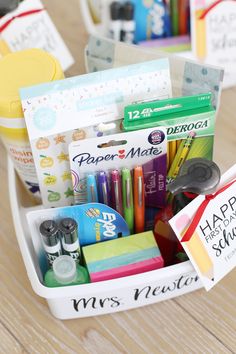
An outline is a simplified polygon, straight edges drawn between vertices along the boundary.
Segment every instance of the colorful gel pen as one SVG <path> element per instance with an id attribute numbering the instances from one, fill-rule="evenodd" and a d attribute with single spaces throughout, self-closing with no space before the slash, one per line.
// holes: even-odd
<path id="1" fill-rule="evenodd" d="M 118 170 L 113 170 L 111 173 L 111 204 L 112 208 L 122 215 L 123 215 L 122 196 L 121 180 L 120 175 Z"/>
<path id="2" fill-rule="evenodd" d="M 90 174 L 87 177 L 87 202 L 90 203 L 94 202 L 98 202 L 98 193 L 97 188 L 96 177 L 94 175 Z"/>
<path id="3" fill-rule="evenodd" d="M 108 183 L 108 179 L 106 174 L 104 171 L 100 171 L 97 176 L 98 184 L 98 197 L 99 203 L 103 203 L 104 204 L 109 205 L 109 194 Z"/>
<path id="4" fill-rule="evenodd" d="M 122 170 L 122 193 L 123 199 L 124 217 L 128 225 L 131 234 L 133 234 L 134 230 L 134 217 L 133 196 L 132 179 L 131 175 L 130 170 L 126 168 L 125 168 L 123 169 Z"/>
<path id="5" fill-rule="evenodd" d="M 138 166 L 134 168 L 134 178 L 133 176 L 134 182 L 134 208 L 135 228 L 135 233 L 140 233 L 144 231 L 145 223 L 145 200 L 144 185 L 144 181 L 143 170 L 141 166 Z"/>

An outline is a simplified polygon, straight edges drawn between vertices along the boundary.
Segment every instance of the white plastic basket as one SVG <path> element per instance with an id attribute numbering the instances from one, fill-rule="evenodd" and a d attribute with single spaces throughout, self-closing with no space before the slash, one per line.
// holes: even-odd
<path id="1" fill-rule="evenodd" d="M 107 35 L 105 25 L 101 24 L 103 23 L 95 24 L 93 21 L 89 7 L 89 1 L 87 0 L 80 0 L 80 7 L 82 15 L 82 16 L 86 30 L 90 35 L 97 35 L 106 37 Z M 190 51 L 185 51 L 183 52 L 177 52 L 174 54 L 189 59 L 194 59 L 194 54 Z M 105 0 L 101 0 L 104 1 L 105 3 Z"/>
<path id="2" fill-rule="evenodd" d="M 26 220 L 26 213 L 31 210 L 35 210 L 43 206 L 32 206 L 29 199 L 25 198 L 25 193 L 17 177 L 11 161 L 9 159 L 8 166 L 8 177 L 10 201 L 15 229 L 18 242 L 25 265 L 29 280 L 35 293 L 47 300 L 50 310 L 54 316 L 60 319 L 68 319 L 99 315 L 125 310 L 159 302 L 165 300 L 199 289 L 202 285 L 197 275 L 189 261 L 176 265 L 140 274 L 102 282 L 56 288 L 47 288 L 41 282 L 42 276 L 38 261 L 38 256 L 35 252 Z"/>
<path id="3" fill-rule="evenodd" d="M 89 3 L 88 0 L 80 0 L 80 6 L 82 15 L 87 32 L 91 35 L 98 35 L 106 37 L 106 32 L 105 27 L 101 24 L 95 24 L 93 21 L 89 7 Z M 234 72 L 232 69 L 228 68 L 225 73 L 225 78 L 223 82 L 223 88 L 227 88 L 232 86 L 233 85 L 232 80 L 232 74 L 234 74 Z M 188 50 L 190 51 L 185 51 L 175 52 L 174 54 L 177 56 L 183 57 L 183 58 L 191 60 L 197 60 L 193 50 Z M 218 65 L 222 66 L 223 65 L 219 63 Z M 211 64 L 216 65 L 214 62 Z M 149 49 L 155 49 L 150 47 Z M 212 63 L 208 63 L 206 64 L 210 64 Z M 156 47 L 155 50 L 157 50 Z M 104 1 L 106 0 L 101 0 Z M 160 49 L 162 48 L 157 48 Z"/>
<path id="4" fill-rule="evenodd" d="M 105 35 L 104 28 L 101 24 L 95 24 L 92 19 L 89 7 L 89 3 L 88 0 L 80 0 L 80 7 L 82 15 L 86 29 L 89 34 L 100 35 Z"/>

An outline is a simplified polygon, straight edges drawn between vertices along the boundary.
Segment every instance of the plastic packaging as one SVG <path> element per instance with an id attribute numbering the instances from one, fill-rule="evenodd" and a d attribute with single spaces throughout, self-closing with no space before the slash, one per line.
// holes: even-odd
<path id="1" fill-rule="evenodd" d="M 89 276 L 87 270 L 83 267 L 79 265 L 76 265 L 75 261 L 71 257 L 67 255 L 62 255 L 56 259 L 53 263 L 53 269 L 48 270 L 45 276 L 44 282 L 47 287 L 56 287 L 74 285 L 84 284 L 89 282 Z"/>
<path id="2" fill-rule="evenodd" d="M 0 60 L 0 136 L 14 164 L 14 166 L 25 186 L 36 198 L 39 198 L 39 190 L 37 177 L 32 154 L 25 123 L 24 116 L 19 95 L 19 88 L 36 84 L 62 79 L 64 75 L 59 63 L 53 56 L 39 49 L 31 49 L 8 54 Z"/>

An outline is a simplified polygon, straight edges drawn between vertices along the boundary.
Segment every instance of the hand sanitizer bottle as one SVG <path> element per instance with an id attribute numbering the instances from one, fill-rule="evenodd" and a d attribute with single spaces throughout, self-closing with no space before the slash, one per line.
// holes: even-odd
<path id="1" fill-rule="evenodd" d="M 62 255 L 55 259 L 53 263 L 52 268 L 47 271 L 44 278 L 44 282 L 45 286 L 50 287 L 58 287 L 83 284 L 90 282 L 88 272 L 85 267 L 76 264 L 76 263 L 70 256 L 66 255 Z"/>

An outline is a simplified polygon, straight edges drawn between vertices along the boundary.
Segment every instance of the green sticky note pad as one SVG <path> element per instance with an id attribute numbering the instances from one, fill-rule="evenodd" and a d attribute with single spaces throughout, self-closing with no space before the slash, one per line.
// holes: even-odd
<path id="1" fill-rule="evenodd" d="M 112 240 L 98 243 L 91 245 L 83 247 L 83 253 L 87 264 L 101 260 L 107 259 L 113 257 L 117 257 L 123 255 L 130 254 L 149 249 L 154 248 L 156 257 L 160 256 L 160 252 L 155 240 L 154 236 L 152 231 L 146 232 Z"/>

